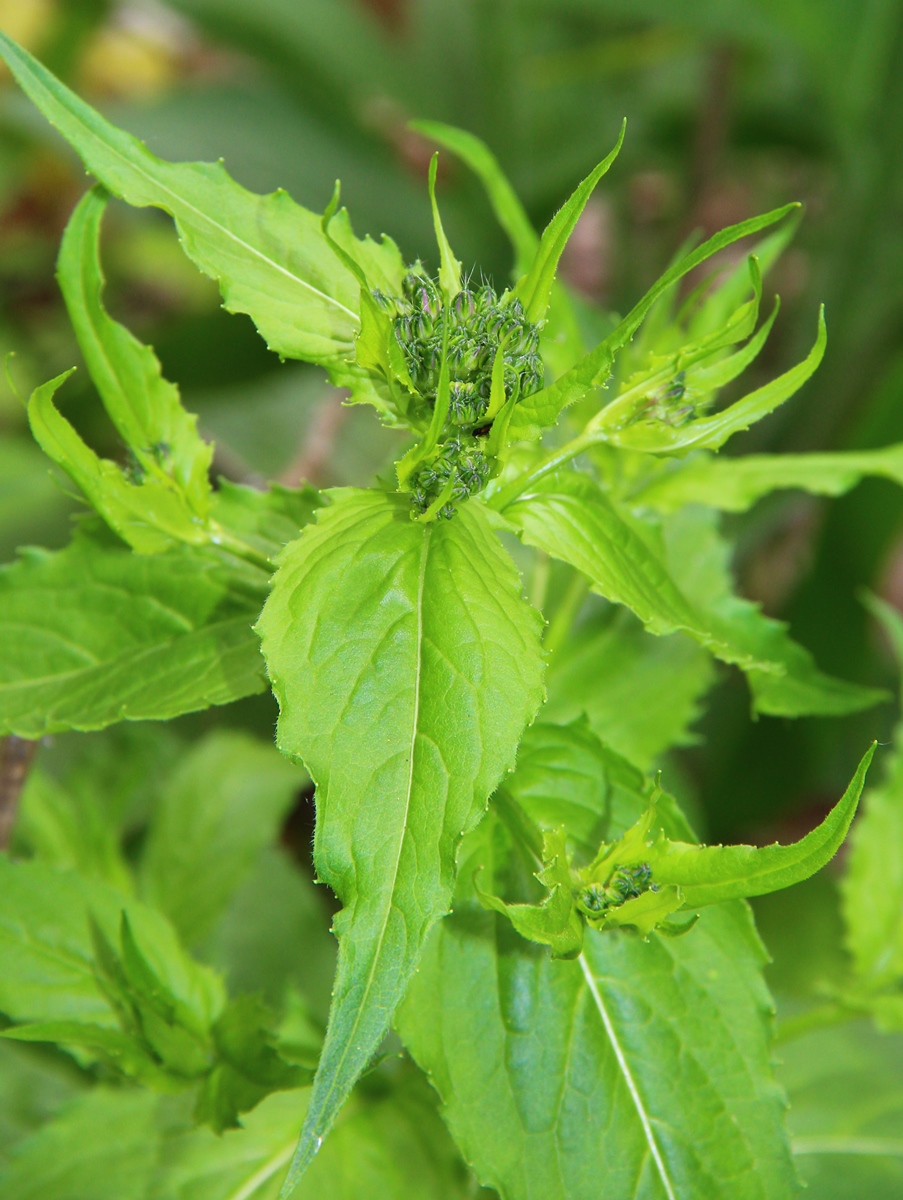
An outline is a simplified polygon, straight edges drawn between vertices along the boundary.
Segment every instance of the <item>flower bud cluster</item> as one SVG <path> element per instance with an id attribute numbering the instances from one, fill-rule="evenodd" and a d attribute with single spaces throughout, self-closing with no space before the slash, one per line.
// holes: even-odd
<path id="1" fill-rule="evenodd" d="M 449 498 L 438 515 L 448 517 L 454 516 L 455 504 L 479 492 L 487 484 L 492 468 L 483 448 L 492 424 L 485 421 L 490 401 L 493 367 L 499 346 L 503 345 L 505 400 L 531 395 L 543 385 L 538 328 L 527 320 L 519 299 L 508 295 L 499 298 L 491 286 L 463 289 L 446 305 L 437 283 L 415 270 L 404 279 L 402 299 L 395 301 L 394 334 L 402 350 L 410 377 L 425 406 L 424 415 L 429 418 L 436 404 L 444 343 L 446 339 L 450 386 L 448 417 L 433 455 L 410 480 L 415 508 L 424 513 L 454 479 Z"/>
<path id="2" fill-rule="evenodd" d="M 594 883 L 585 888 L 579 896 L 579 906 L 590 914 L 597 914 L 614 907 L 618 907 L 630 899 L 636 898 L 647 891 L 657 891 L 659 886 L 652 882 L 652 874 L 650 866 L 644 863 L 634 867 L 617 867 L 606 885 Z"/>

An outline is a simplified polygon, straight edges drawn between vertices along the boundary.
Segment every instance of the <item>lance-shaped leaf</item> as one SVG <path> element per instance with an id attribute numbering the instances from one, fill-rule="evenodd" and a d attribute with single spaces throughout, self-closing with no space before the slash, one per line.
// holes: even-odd
<path id="1" fill-rule="evenodd" d="M 67 372 L 36 388 L 28 402 L 28 417 L 33 435 L 45 453 L 65 471 L 79 487 L 91 505 L 120 536 L 140 554 L 158 554 L 179 541 L 201 546 L 212 539 L 205 522 L 193 515 L 181 496 L 168 481 L 152 478 L 131 478 L 116 463 L 98 456 L 83 440 L 68 420 L 59 413 L 53 402 L 54 394 L 71 372 Z"/>
<path id="2" fill-rule="evenodd" d="M 576 961 L 554 960 L 546 949 L 525 943 L 501 916 L 480 911 L 468 889 L 469 868 L 484 861 L 483 826 L 468 841 L 462 860 L 454 914 L 436 928 L 395 1022 L 404 1042 L 439 1092 L 449 1128 L 481 1180 L 510 1200 L 597 1200 L 601 1196 L 670 1200 L 701 1196 L 716 1200 L 787 1200 L 796 1195 L 795 1177 L 783 1128 L 784 1104 L 770 1067 L 771 1001 L 760 975 L 765 956 L 746 907 L 738 902 L 706 910 L 688 937 L 672 939 L 587 931 L 584 952 Z"/>
<path id="3" fill-rule="evenodd" d="M 98 524 L 84 524 L 69 547 L 59 553 L 25 550 L 18 562 L 0 569 L 0 640 L 5 648 L 0 659 L 0 731 L 34 739 L 68 729 L 98 729 L 122 720 L 166 719 L 264 690 L 263 661 L 252 627 L 265 597 L 265 576 L 251 568 L 224 562 L 211 552 L 181 548 L 149 558 L 135 555 Z"/>
<path id="4" fill-rule="evenodd" d="M 621 425 L 618 418 L 610 419 L 606 409 L 590 424 L 593 434 L 622 448 L 653 453 L 669 453 L 697 448 L 717 450 L 734 434 L 745 430 L 769 414 L 795 394 L 817 369 L 823 357 L 827 339 L 823 309 L 819 316 L 817 338 L 812 350 L 800 364 L 713 416 L 693 418 L 682 424 L 669 424 L 665 421 L 639 420 L 631 424 Z"/>
<path id="5" fill-rule="evenodd" d="M 404 497 L 348 489 L 332 493 L 334 504 L 287 550 L 259 624 L 270 677 L 280 705 L 278 744 L 288 755 L 303 760 L 317 786 L 316 865 L 345 906 L 336 919 L 339 961 L 327 1036 L 302 1137 L 287 1187 L 291 1188 L 313 1157 L 351 1086 L 377 1048 L 414 969 L 430 926 L 447 911 L 453 887 L 455 846 L 462 832 L 478 821 L 491 790 L 513 762 L 516 744 L 542 698 L 539 617 L 520 597 L 520 579 L 477 504 L 466 505 L 452 522 L 413 523 Z"/>
<path id="6" fill-rule="evenodd" d="M 0 34 L 0 52 L 24 91 L 83 159 L 86 167 L 111 192 L 133 206 L 158 206 L 173 215 L 184 250 L 200 269 L 219 283 L 227 311 L 249 313 L 271 349 L 284 356 L 315 362 L 341 371 L 343 362 L 353 354 L 353 339 L 358 327 L 358 282 L 332 251 L 321 230 L 319 216 L 296 204 L 284 190 L 258 197 L 232 181 L 221 164 L 168 164 L 150 153 L 140 141 L 106 121 L 7 36 Z M 379 244 L 355 238 L 345 217 L 338 215 L 331 233 L 363 268 L 373 285 L 391 294 L 399 293 L 403 264 L 397 248 L 386 238 Z"/>
<path id="7" fill-rule="evenodd" d="M 123 326 L 109 318 L 102 301 L 103 277 L 99 254 L 100 227 L 108 196 L 102 188 L 94 188 L 82 198 L 69 220 L 60 248 L 57 276 L 80 349 L 109 416 L 131 452 L 143 476 L 171 486 L 193 514 L 202 519 L 209 511 L 211 491 L 208 475 L 213 450 L 197 434 L 196 419 L 182 408 L 177 388 L 163 378 L 160 365 L 151 348 L 142 344 Z"/>
<path id="8" fill-rule="evenodd" d="M 675 583 L 661 554 L 617 508 L 590 477 L 570 470 L 542 480 L 504 510 L 504 516 L 524 542 L 572 565 L 588 577 L 594 589 L 611 601 L 629 606 L 652 633 L 662 635 L 684 630 L 717 656 L 746 668 L 769 669 L 769 663 L 742 646 L 734 645 L 729 635 L 719 628 L 718 623 L 695 609 Z"/>
<path id="9" fill-rule="evenodd" d="M 701 456 L 655 476 L 631 500 L 667 513 L 689 504 L 703 504 L 722 511 L 739 512 L 747 510 L 762 497 L 776 490 L 794 488 L 818 495 L 838 496 L 849 490 L 865 477 L 882 477 L 903 485 L 903 444 L 896 444 L 882 449 L 796 455 L 752 455 L 739 458 L 718 459 Z"/>
<path id="10" fill-rule="evenodd" d="M 649 865 L 654 883 L 678 888 L 684 908 L 691 909 L 735 899 L 767 894 L 803 881 L 821 869 L 836 853 L 844 839 L 854 816 L 875 747 L 874 743 L 862 759 L 847 790 L 822 823 L 795 844 L 758 847 L 746 845 L 704 846 L 673 841 L 663 835 L 656 839 L 646 837 L 650 830 L 649 817 L 643 817 L 615 846 L 605 847 L 604 860 L 588 869 L 588 877 L 603 876 L 613 866 Z"/>
<path id="11" fill-rule="evenodd" d="M 797 206 L 787 205 L 762 216 L 728 227 L 682 258 L 662 276 L 610 334 L 595 349 L 552 384 L 519 403 L 512 425 L 511 436 L 529 440 L 537 439 L 544 428 L 555 424 L 561 411 L 581 398 L 594 387 L 602 386 L 608 377 L 616 354 L 629 342 L 656 301 L 670 287 L 721 249 L 782 219 Z"/>
<path id="12" fill-rule="evenodd" d="M 626 133 L 626 119 L 622 124 L 618 140 L 614 148 L 581 183 L 570 197 L 552 218 L 543 233 L 534 259 L 528 271 L 518 282 L 514 292 L 522 303 L 528 320 L 535 324 L 542 322 L 548 309 L 553 283 L 560 258 L 581 214 L 600 179 L 606 174 L 618 155 Z"/>
<path id="13" fill-rule="evenodd" d="M 731 547 L 718 531 L 718 516 L 713 510 L 694 506 L 671 517 L 662 524 L 668 565 L 685 594 L 712 621 L 728 633 L 734 645 L 745 647 L 749 654 L 773 665 L 768 671 L 753 667 L 745 671 L 757 712 L 792 717 L 807 713 L 836 716 L 869 708 L 887 698 L 885 692 L 838 679 L 821 672 L 810 653 L 790 637 L 787 624 L 765 616 L 758 605 L 734 594 L 730 567 Z"/>
<path id="14" fill-rule="evenodd" d="M 438 152 L 432 156 L 429 171 L 429 192 L 435 233 L 440 255 L 439 281 L 447 302 L 452 301 L 461 289 L 461 263 L 456 259 L 444 230 L 436 196 L 436 180 L 438 165 Z"/>

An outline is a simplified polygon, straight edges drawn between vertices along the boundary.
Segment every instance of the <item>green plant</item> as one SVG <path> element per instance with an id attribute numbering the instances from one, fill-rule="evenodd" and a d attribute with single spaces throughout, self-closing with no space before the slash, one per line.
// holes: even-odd
<path id="1" fill-rule="evenodd" d="M 2 730 L 22 738 L 179 716 L 272 689 L 279 703 L 278 748 L 316 783 L 315 870 L 339 898 L 337 972 L 323 1044 L 301 1001 L 279 1013 L 203 965 L 205 938 L 285 813 L 298 772 L 235 735 L 203 745 L 159 801 L 140 852 L 123 855 L 123 825 L 82 797 L 75 829 L 52 785 L 27 811 L 33 860 L 5 863 L 0 916 L 9 961 L 0 991 L 6 1041 L 60 1045 L 84 1068 L 145 1089 L 98 1088 L 45 1132 L 8 1176 L 23 1196 L 38 1158 L 64 1158 L 90 1122 L 121 1120 L 147 1170 L 125 1185 L 98 1159 L 85 1176 L 134 1194 L 255 1197 L 309 1187 L 339 1186 L 340 1156 L 324 1140 L 393 1024 L 413 1059 L 432 1079 L 457 1146 L 481 1182 L 507 1196 L 791 1196 L 796 1180 L 770 1064 L 770 1001 L 760 974 L 764 956 L 744 900 L 807 880 L 836 853 L 853 818 L 872 750 L 825 821 L 793 846 L 700 846 L 677 801 L 643 773 L 650 759 L 681 739 L 710 680 L 710 655 L 743 670 L 758 713 L 843 715 L 876 704 L 882 693 L 826 676 L 781 625 L 733 593 L 717 510 L 738 511 L 777 487 L 838 495 L 868 473 L 903 481 L 902 447 L 866 453 L 716 460 L 712 452 L 786 401 L 816 370 L 826 345 L 823 315 L 807 359 L 772 382 L 720 408 L 717 399 L 761 351 L 778 311 L 759 324 L 763 277 L 793 234 L 792 204 L 735 226 L 686 251 L 622 320 L 579 312 L 555 276 L 561 253 L 593 189 L 615 160 L 623 137 L 537 236 L 484 144 L 445 125 L 418 126 L 477 171 L 515 251 L 514 285 L 505 291 L 463 275 L 441 224 L 434 158 L 429 183 L 440 270 L 405 263 L 393 242 L 356 238 L 337 193 L 321 219 L 280 192 L 261 198 L 242 190 L 219 165 L 165 163 L 102 118 L 5 37 L 0 48 L 21 85 L 99 180 L 74 210 L 61 246 L 58 278 L 85 362 L 127 453 L 122 465 L 98 457 L 54 404 L 65 375 L 35 389 L 27 409 L 37 443 L 73 479 L 93 509 L 63 552 L 27 551 L 0 576 L 5 647 L 0 672 Z M 150 351 L 105 312 L 98 244 L 108 195 L 170 212 L 188 257 L 219 283 L 227 309 L 249 314 L 275 354 L 314 363 L 408 439 L 395 468 L 371 488 L 254 490 L 209 480 L 211 454 Z M 471 1186 L 409 1062 L 381 1085 L 365 1078 L 336 1133 L 356 1156 L 375 1138 L 391 1166 L 425 1128 L 435 1144 L 435 1182 L 412 1184 L 401 1161 L 394 1186 L 456 1196 Z M 649 697 L 635 674 L 623 714 L 639 766 L 594 729 L 593 637 L 600 631 L 629 657 L 660 655 Z M 677 284 L 722 250 L 774 227 L 739 265 L 679 298 Z M 831 1011 L 878 1011 L 865 984 L 838 998 Z M 249 773 L 229 825 L 219 809 L 237 771 Z M 245 1129 L 219 1144 L 191 1125 Z M 152 1092 L 177 1098 L 158 1116 Z M 284 1144 L 304 1116 L 297 1151 Z M 250 1170 L 236 1176 L 228 1145 Z"/>

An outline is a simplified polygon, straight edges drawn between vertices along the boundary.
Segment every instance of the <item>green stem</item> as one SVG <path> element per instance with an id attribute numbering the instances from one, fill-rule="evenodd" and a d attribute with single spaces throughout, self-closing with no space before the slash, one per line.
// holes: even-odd
<path id="1" fill-rule="evenodd" d="M 544 639 L 544 647 L 549 654 L 554 654 L 565 641 L 589 590 L 589 582 L 582 573 L 575 571 L 564 595 L 546 631 Z"/>
<path id="2" fill-rule="evenodd" d="M 550 559 L 546 552 L 538 550 L 535 560 L 531 579 L 529 601 L 541 613 L 545 605 L 547 591 L 550 572 Z"/>
<path id="3" fill-rule="evenodd" d="M 214 523 L 211 527 L 211 540 L 212 544 L 227 551 L 236 557 L 262 570 L 269 576 L 273 574 L 274 565 L 268 557 L 229 533 L 220 526 Z"/>
<path id="4" fill-rule="evenodd" d="M 578 437 L 547 456 L 536 468 L 505 486 L 490 500 L 490 504 L 498 511 L 502 511 L 533 485 L 584 451 L 600 439 L 596 436 L 588 436 L 584 430 Z"/>

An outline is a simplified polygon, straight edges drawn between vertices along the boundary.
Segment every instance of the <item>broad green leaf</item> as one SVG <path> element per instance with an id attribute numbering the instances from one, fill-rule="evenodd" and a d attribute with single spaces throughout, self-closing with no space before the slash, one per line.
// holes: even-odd
<path id="1" fill-rule="evenodd" d="M 220 561 L 211 553 L 181 548 L 150 558 L 135 556 L 101 527 L 84 525 L 66 550 L 56 553 L 28 549 L 17 562 L 0 570 L 0 638 L 5 646 L 0 671 L 0 730 L 32 738 L 68 729 L 98 729 L 124 719 L 165 719 L 264 690 L 262 658 L 251 626 L 262 604 L 264 576 L 245 567 Z"/>
<path id="2" fill-rule="evenodd" d="M 358 327 L 358 281 L 338 260 L 323 235 L 318 216 L 296 204 L 283 190 L 261 198 L 247 191 L 230 178 L 221 164 L 169 164 L 153 156 L 140 141 L 111 125 L 8 37 L 0 34 L 0 52 L 24 91 L 83 159 L 86 167 L 111 192 L 133 206 L 158 206 L 173 215 L 184 250 L 203 272 L 218 281 L 228 311 L 249 313 L 271 349 L 280 354 L 338 368 L 353 352 L 353 339 Z M 387 238 L 380 244 L 355 238 L 346 220 L 338 216 L 331 233 L 362 267 L 375 286 L 398 295 L 404 265 L 396 247 Z"/>
<path id="3" fill-rule="evenodd" d="M 797 392 L 816 370 L 822 359 L 827 341 L 823 310 L 819 316 L 817 339 L 810 353 L 800 364 L 721 411 L 711 416 L 694 418 L 683 424 L 670 425 L 662 421 L 642 420 L 623 426 L 616 420 L 609 426 L 604 409 L 591 423 L 593 433 L 622 448 L 653 453 L 669 453 L 697 448 L 717 450 L 735 433 L 745 430 L 772 412 Z"/>
<path id="4" fill-rule="evenodd" d="M 183 497 L 187 510 L 202 521 L 209 511 L 211 491 L 208 475 L 213 451 L 197 434 L 196 419 L 182 408 L 177 388 L 164 379 L 159 363 L 151 348 L 142 344 L 123 326 L 109 318 L 102 301 L 103 277 L 99 253 L 100 226 L 107 201 L 105 190 L 95 187 L 80 200 L 64 232 L 58 261 L 57 276 L 80 349 L 109 416 L 134 457 L 135 465 L 146 478 L 171 486 L 176 495 Z"/>
<path id="5" fill-rule="evenodd" d="M 632 497 L 632 502 L 649 506 L 661 512 L 671 512 L 689 504 L 703 504 L 722 511 L 743 512 L 764 496 L 778 489 L 797 488 L 818 495 L 838 496 L 853 488 L 863 477 L 878 476 L 903 484 L 903 443 L 876 450 L 796 455 L 753 455 L 736 458 L 718 459 L 701 456 L 655 476 Z"/>
<path id="6" fill-rule="evenodd" d="M 166 782 L 153 816 L 141 863 L 140 880 L 145 900 L 167 915 L 187 945 L 196 945 L 209 935 L 230 898 L 252 868 L 264 847 L 274 843 L 282 820 L 304 782 L 304 773 L 291 766 L 270 746 L 244 733 L 226 730 L 210 733 L 193 747 Z"/>
<path id="7" fill-rule="evenodd" d="M 786 624 L 763 615 L 758 605 L 733 594 L 730 567 L 731 546 L 718 533 L 718 518 L 716 512 L 695 506 L 673 515 L 662 526 L 667 563 L 683 592 L 725 632 L 736 646 L 746 648 L 750 656 L 773 665 L 768 671 L 753 667 L 745 671 L 757 713 L 792 717 L 804 714 L 839 715 L 866 709 L 887 698 L 884 692 L 837 679 L 820 671 L 810 653 L 790 637 Z"/>
<path id="8" fill-rule="evenodd" d="M 606 750 L 584 716 L 565 724 L 555 724 L 546 720 L 538 720 L 526 731 L 518 749 L 516 770 L 502 785 L 539 826 L 550 829 L 565 826 L 570 837 L 583 844 L 597 845 L 605 834 L 612 801 L 610 771 L 616 775 L 620 764 L 617 756 Z"/>
<path id="9" fill-rule="evenodd" d="M 522 302 L 527 319 L 536 325 L 542 322 L 548 309 L 554 280 L 560 258 L 577 222 L 598 182 L 607 172 L 617 157 L 624 139 L 626 128 L 626 119 L 622 124 L 618 140 L 613 150 L 593 170 L 552 218 L 543 233 L 532 264 L 516 286 L 515 293 Z"/>
<path id="10" fill-rule="evenodd" d="M 455 913 L 434 931 L 395 1023 L 404 1041 L 437 1088 L 454 1138 L 482 1181 L 510 1200 L 596 1200 L 600 1195 L 645 1200 L 777 1200 L 797 1194 L 784 1133 L 782 1097 L 771 1076 L 769 1043 L 770 1001 L 760 975 L 764 955 L 745 905 L 735 903 L 707 910 L 688 937 L 645 941 L 620 933 L 587 932 L 584 954 L 576 961 L 553 960 L 544 949 L 524 943 L 497 915 L 481 913 L 464 890 L 471 866 L 482 861 L 481 828 L 468 844 L 473 855 L 462 859 Z"/>
<path id="11" fill-rule="evenodd" d="M 903 1037 L 877 1034 L 865 1021 L 820 1030 L 782 1044 L 778 1073 L 790 1101 L 788 1125 L 796 1163 L 803 1181 L 808 1185 L 806 1194 L 821 1200 L 897 1200 L 903 1189 Z"/>
<path id="12" fill-rule="evenodd" d="M 68 420 L 59 413 L 53 402 L 54 394 L 71 372 L 67 372 L 36 388 L 28 403 L 28 416 L 33 435 L 45 453 L 65 471 L 79 487 L 91 505 L 120 537 L 140 554 L 157 554 L 180 542 L 201 545 L 211 542 L 211 535 L 205 523 L 191 514 L 180 495 L 168 481 L 152 478 L 131 479 L 116 463 L 99 457 L 83 440 Z"/>
<path id="13" fill-rule="evenodd" d="M 207 969 L 192 961 L 183 951 L 171 927 L 161 915 L 101 883 L 34 862 L 14 863 L 0 856 L 0 1010 L 16 1022 L 73 1021 L 117 1030 L 118 1021 L 96 971 L 96 947 L 89 924 L 93 920 L 109 944 L 118 945 L 122 916 L 125 912 L 146 963 L 183 1009 L 199 1026 L 208 1027 L 223 1008 L 224 998 L 218 979 Z"/>
<path id="14" fill-rule="evenodd" d="M 146 1091 L 97 1087 L 76 1101 L 21 1145 L 6 1171 L 0 1171 L 0 1191 L 6 1200 L 146 1200 L 160 1148 L 160 1132 L 156 1119 L 157 1098 Z"/>
<path id="15" fill-rule="evenodd" d="M 333 504 L 285 553 L 259 625 L 272 684 L 281 708 L 277 740 L 283 752 L 304 762 L 317 786 L 316 865 L 345 906 L 335 921 L 340 953 L 330 1024 L 304 1132 L 290 1179 L 294 1183 L 308 1165 L 346 1095 L 379 1043 L 416 963 L 429 928 L 448 908 L 452 892 L 455 847 L 462 832 L 478 821 L 490 792 L 513 763 L 517 741 L 542 700 L 540 618 L 520 597 L 520 579 L 477 504 L 466 505 L 455 519 L 426 525 L 411 521 L 405 497 L 346 489 L 332 493 Z"/>
<path id="16" fill-rule="evenodd" d="M 903 975 L 903 761 L 901 757 L 901 730 L 898 726 L 891 757 L 885 763 L 883 780 L 880 786 L 866 793 L 863 804 L 864 812 L 852 831 L 848 866 L 841 885 L 847 946 L 852 956 L 858 978 L 867 987 L 896 984 Z M 903 620 L 894 608 L 872 596 L 868 606 L 891 637 L 899 657 L 903 651 Z"/>
<path id="17" fill-rule="evenodd" d="M 380 1096 L 355 1096 L 339 1118 L 335 1130 L 293 1195 L 300 1200 L 465 1200 L 474 1195 L 472 1179 L 458 1158 L 424 1082 L 410 1078 Z M 229 1130 L 219 1138 L 205 1130 L 182 1130 L 168 1137 L 148 1200 L 275 1200 L 297 1139 L 297 1129 L 307 1106 L 308 1090 L 274 1094 L 243 1119 L 243 1129 Z"/>
<path id="18" fill-rule="evenodd" d="M 718 657 L 746 668 L 769 669 L 769 663 L 744 646 L 733 643 L 730 632 L 721 628 L 719 622 L 696 610 L 676 585 L 662 556 L 619 511 L 590 477 L 570 470 L 544 479 L 504 510 L 504 516 L 524 542 L 574 566 L 590 579 L 593 589 L 613 602 L 627 605 L 652 633 L 662 635 L 683 630 Z"/>
<path id="19" fill-rule="evenodd" d="M 608 745 L 645 770 L 667 748 L 690 741 L 689 729 L 699 714 L 702 698 L 714 682 L 715 674 L 711 658 L 702 647 L 683 634 L 655 638 L 626 610 L 600 613 L 581 625 L 553 655 L 547 677 L 549 696 L 544 712 L 553 720 L 566 721 L 585 713 L 594 732 Z"/>
<path id="20" fill-rule="evenodd" d="M 615 355 L 627 345 L 658 298 L 675 283 L 719 251 L 739 240 L 773 224 L 785 217 L 795 206 L 788 205 L 762 216 L 728 227 L 682 258 L 663 275 L 605 339 L 588 355 L 553 383 L 519 403 L 512 422 L 511 437 L 536 441 L 544 428 L 555 424 L 561 411 L 581 398 L 594 387 L 601 387 L 609 376 Z"/>

